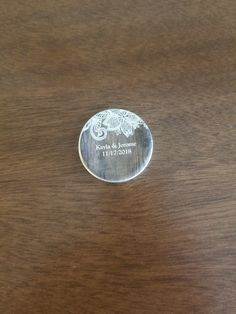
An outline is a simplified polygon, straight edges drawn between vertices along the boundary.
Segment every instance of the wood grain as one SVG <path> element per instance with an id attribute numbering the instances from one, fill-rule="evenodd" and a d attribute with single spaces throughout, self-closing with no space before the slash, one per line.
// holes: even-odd
<path id="1" fill-rule="evenodd" d="M 236 4 L 234 0 L 171 0 L 95 1 L 75 0 L 13 1 L 1 0 L 0 7 L 0 194 L 1 199 L 0 222 L 0 312 L 4 314 L 72 313 L 93 314 L 215 313 L 236 314 L 236 74 Z M 137 179 L 121 185 L 106 184 L 90 176 L 80 162 L 77 153 L 77 142 L 81 128 L 91 115 L 109 107 L 123 108 L 138 113 L 151 127 L 154 139 L 154 154 L 148 169 Z"/>

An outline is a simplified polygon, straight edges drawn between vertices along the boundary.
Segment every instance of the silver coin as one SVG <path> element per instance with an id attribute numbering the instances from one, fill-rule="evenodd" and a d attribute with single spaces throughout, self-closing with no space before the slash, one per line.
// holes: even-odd
<path id="1" fill-rule="evenodd" d="M 117 183 L 129 181 L 141 173 L 147 166 L 151 158 L 153 150 L 153 142 L 152 135 L 148 126 L 138 115 L 129 111 L 121 109 L 109 109 L 100 112 L 91 117 L 84 126 L 79 137 L 78 149 L 80 158 L 85 168 L 95 177 L 106 182 Z"/>

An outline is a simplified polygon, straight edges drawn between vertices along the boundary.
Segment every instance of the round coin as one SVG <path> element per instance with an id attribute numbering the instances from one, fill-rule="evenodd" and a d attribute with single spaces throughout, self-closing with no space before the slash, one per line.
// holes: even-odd
<path id="1" fill-rule="evenodd" d="M 84 166 L 90 174 L 99 179 L 107 182 L 118 183 L 129 181 L 141 173 L 147 166 L 151 158 L 153 150 L 153 141 L 151 131 L 145 122 L 136 114 L 126 110 L 120 109 L 107 109 L 92 116 L 84 126 L 79 137 L 78 149 L 80 158 Z"/>

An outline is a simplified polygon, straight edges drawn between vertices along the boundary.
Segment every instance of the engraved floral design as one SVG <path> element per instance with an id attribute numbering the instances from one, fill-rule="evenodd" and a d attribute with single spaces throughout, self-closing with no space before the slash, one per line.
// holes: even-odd
<path id="1" fill-rule="evenodd" d="M 106 139 L 108 132 L 113 132 L 117 135 L 124 134 L 127 138 L 135 133 L 133 131 L 141 126 L 148 128 L 144 121 L 135 114 L 131 112 L 125 110 L 119 109 L 109 109 L 98 113 L 90 119 L 84 127 L 84 131 L 90 128 L 90 134 L 95 140 L 100 141 Z"/>

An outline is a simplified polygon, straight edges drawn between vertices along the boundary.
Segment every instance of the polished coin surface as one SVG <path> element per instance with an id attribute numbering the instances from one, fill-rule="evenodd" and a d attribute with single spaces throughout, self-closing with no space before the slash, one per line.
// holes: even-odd
<path id="1" fill-rule="evenodd" d="M 80 158 L 87 171 L 97 178 L 104 181 L 114 183 L 119 183 L 129 181 L 141 173 L 147 166 L 151 158 L 153 150 L 153 141 L 151 131 L 145 122 L 136 114 L 126 110 L 120 109 L 109 109 L 100 112 L 91 117 L 82 129 L 79 139 L 78 148 Z"/>

